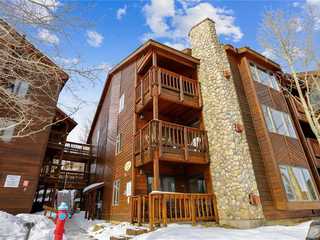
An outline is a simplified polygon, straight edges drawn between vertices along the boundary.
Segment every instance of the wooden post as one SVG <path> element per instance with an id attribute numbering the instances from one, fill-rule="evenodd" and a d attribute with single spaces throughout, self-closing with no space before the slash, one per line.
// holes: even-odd
<path id="1" fill-rule="evenodd" d="M 159 130 L 158 128 L 159 134 L 158 144 L 159 152 L 159 160 L 162 156 L 162 121 L 159 121 L 159 126 L 158 124 Z"/>
<path id="2" fill-rule="evenodd" d="M 154 226 L 153 211 L 152 196 L 152 194 L 149 194 L 149 227 L 151 231 L 154 230 Z"/>
<path id="3" fill-rule="evenodd" d="M 153 157 L 154 155 L 153 164 L 153 191 L 159 191 L 160 189 L 160 181 L 159 164 L 159 153 L 158 151 L 154 151 Z"/>
<path id="4" fill-rule="evenodd" d="M 143 107 L 144 103 L 144 85 L 143 87 L 144 83 L 143 78 L 139 81 L 141 81 L 140 88 L 141 86 L 140 90 L 141 100 L 141 104 Z"/>
<path id="5" fill-rule="evenodd" d="M 179 88 L 180 92 L 180 101 L 184 101 L 183 85 L 182 76 L 183 75 L 179 75 L 179 82 L 180 90 Z"/>
<path id="6" fill-rule="evenodd" d="M 187 128 L 185 127 L 183 128 L 184 136 L 184 153 L 185 161 L 189 160 L 188 159 L 188 143 L 187 132 Z"/>
<path id="7" fill-rule="evenodd" d="M 138 204 L 137 202 L 138 206 L 137 210 L 138 212 L 137 216 L 138 220 L 138 224 L 141 225 L 141 196 L 138 196 Z"/>
<path id="8" fill-rule="evenodd" d="M 201 89 L 201 85 L 199 81 L 198 80 L 197 89 L 198 96 L 199 102 L 199 107 L 203 106 L 202 105 L 202 101 L 203 103 L 202 98 Z"/>
<path id="9" fill-rule="evenodd" d="M 141 163 L 145 162 L 143 160 L 144 153 L 143 152 L 144 149 L 142 148 L 144 148 L 143 145 L 142 130 L 140 129 L 139 129 L 139 133 L 140 143 L 140 155 Z"/>
<path id="10" fill-rule="evenodd" d="M 191 209 L 191 213 L 192 225 L 195 225 L 196 223 L 196 215 L 195 202 L 193 197 L 191 194 L 191 201 L 190 199 Z"/>

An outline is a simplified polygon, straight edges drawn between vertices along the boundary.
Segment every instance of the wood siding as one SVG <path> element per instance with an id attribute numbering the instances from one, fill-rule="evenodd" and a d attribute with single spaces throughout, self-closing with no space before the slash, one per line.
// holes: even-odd
<path id="1" fill-rule="evenodd" d="M 234 52 L 229 50 L 227 52 L 235 83 L 244 121 L 245 129 L 253 161 L 253 165 L 260 195 L 263 209 L 266 219 L 281 219 L 314 216 L 315 212 L 311 210 L 296 210 L 298 209 L 313 208 L 311 207 L 319 208 L 319 204 L 314 202 L 310 203 L 303 203 L 295 202 L 291 203 L 287 201 L 283 187 L 279 170 L 278 164 L 283 164 L 303 166 L 310 169 L 303 149 L 300 140 L 287 137 L 273 133 L 269 133 L 265 125 L 263 114 L 260 105 L 265 104 L 273 108 L 290 114 L 288 107 L 283 94 L 252 80 L 249 70 L 249 59 Z M 269 66 L 270 70 L 278 70 L 273 68 Z M 258 62 L 263 66 L 264 62 Z"/>
<path id="2" fill-rule="evenodd" d="M 9 212 L 13 214 L 30 212 L 32 207 L 33 198 L 36 191 L 42 163 L 48 139 L 49 130 L 48 130 L 35 135 L 31 138 L 26 138 L 13 140 L 8 143 L 0 142 L 0 210 Z M 4 188 L 5 179 L 7 175 L 20 175 L 21 177 L 20 183 L 18 188 Z M 29 186 L 24 190 L 22 185 L 24 181 L 29 181 Z"/>
<path id="3" fill-rule="evenodd" d="M 118 220 L 128 220 L 130 216 L 130 211 L 128 199 L 124 193 L 127 182 L 131 181 L 131 170 L 127 172 L 124 169 L 125 162 L 133 160 L 133 135 L 134 113 L 135 104 L 134 99 L 135 63 L 132 63 L 117 73 L 112 77 L 108 87 L 107 93 L 105 98 L 91 137 L 91 143 L 96 146 L 96 152 L 97 158 L 94 182 L 105 181 L 105 186 L 103 200 L 103 217 L 107 219 Z M 113 181 L 120 179 L 120 201 L 118 206 L 112 206 L 112 201 Z M 115 142 L 118 133 L 122 133 L 122 149 L 120 153 L 115 156 Z M 125 97 L 125 106 L 123 111 L 119 114 L 119 99 L 123 93 Z"/>

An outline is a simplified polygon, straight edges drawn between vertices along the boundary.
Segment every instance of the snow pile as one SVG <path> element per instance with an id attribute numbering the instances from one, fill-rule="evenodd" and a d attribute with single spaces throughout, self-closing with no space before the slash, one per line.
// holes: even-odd
<path id="1" fill-rule="evenodd" d="M 52 220 L 48 219 L 47 217 L 43 215 L 23 214 L 19 214 L 15 216 L 26 222 L 31 222 L 35 224 L 31 229 L 29 237 L 30 240 L 38 240 L 49 239 L 53 239 L 54 233 L 55 225 Z"/>
<path id="2" fill-rule="evenodd" d="M 126 222 L 122 222 L 124 223 L 117 224 L 117 225 L 109 223 L 105 223 L 95 224 L 90 227 L 88 231 L 89 235 L 93 237 L 98 240 L 101 240 L 110 239 L 110 236 L 124 236 L 126 233 L 126 229 L 133 226 Z"/>
<path id="3" fill-rule="evenodd" d="M 26 223 L 31 222 L 35 224 L 31 229 L 30 234 L 28 240 L 32 240 L 53 239 L 53 234 L 55 226 L 53 222 L 46 217 L 45 216 L 28 214 L 20 214 L 16 216 L 0 211 L 0 239 L 15 240 L 24 240 L 28 231 L 27 227 L 25 225 Z"/>
<path id="4" fill-rule="evenodd" d="M 17 239 L 24 239 L 27 232 L 27 228 L 24 226 L 25 222 L 21 219 L 14 216 L 5 212 L 0 211 L 0 239 L 6 239 L 10 240 Z"/>
<path id="5" fill-rule="evenodd" d="M 207 240 L 252 240 L 301 240 L 306 238 L 309 227 L 311 222 L 307 222 L 294 226 L 265 226 L 257 228 L 242 230 L 244 229 L 230 229 L 218 227 L 212 227 L 194 226 L 187 224 L 171 224 L 167 227 L 158 229 L 158 230 L 141 235 L 135 237 L 134 240 L 192 240 L 196 239 Z"/>

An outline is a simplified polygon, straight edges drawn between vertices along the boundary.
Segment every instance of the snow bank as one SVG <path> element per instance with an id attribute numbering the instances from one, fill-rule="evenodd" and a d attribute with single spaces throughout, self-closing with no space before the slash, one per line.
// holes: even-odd
<path id="1" fill-rule="evenodd" d="M 54 223 L 45 216 L 28 214 L 20 214 L 15 216 L 7 213 L 0 211 L 0 239 L 13 240 L 24 240 L 26 236 L 28 230 L 25 226 L 25 223 L 30 222 L 35 224 L 30 231 L 29 240 L 34 240 L 53 239 L 53 232 L 55 227 Z"/>
<path id="2" fill-rule="evenodd" d="M 14 240 L 25 239 L 25 236 L 27 232 L 26 226 L 25 228 L 24 224 L 25 223 L 23 220 L 5 212 L 0 211 L 0 239 Z"/>
<path id="3" fill-rule="evenodd" d="M 43 215 L 23 214 L 19 214 L 15 216 L 26 222 L 31 222 L 35 224 L 31 229 L 29 237 L 30 240 L 38 240 L 49 239 L 53 239 L 54 233 L 55 225 L 52 220 L 48 219 L 47 217 Z"/>
<path id="4" fill-rule="evenodd" d="M 192 240 L 196 239 L 207 240 L 252 240 L 301 240 L 306 238 L 309 227 L 311 222 L 307 222 L 294 226 L 265 226 L 257 228 L 244 230 L 238 229 L 230 229 L 218 227 L 212 227 L 194 226 L 187 224 L 171 224 L 167 226 L 169 227 L 159 229 L 153 232 L 150 232 L 133 238 L 133 240 Z"/>

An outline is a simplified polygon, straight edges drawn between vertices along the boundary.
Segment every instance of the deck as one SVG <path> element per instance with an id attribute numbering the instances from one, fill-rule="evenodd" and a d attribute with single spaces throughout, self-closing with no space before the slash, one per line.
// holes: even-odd
<path id="1" fill-rule="evenodd" d="M 188 127 L 168 122 L 157 120 L 152 120 L 143 127 L 135 136 L 135 166 L 140 166 L 146 163 L 153 161 L 153 157 L 155 153 L 159 154 L 159 159 L 165 161 L 169 161 L 187 163 L 205 164 L 209 162 L 208 151 L 208 140 L 206 131 L 195 128 Z"/>
<path id="2" fill-rule="evenodd" d="M 155 225 L 163 224 L 165 227 L 168 223 L 177 222 L 192 222 L 194 225 L 196 222 L 209 221 L 215 221 L 214 198 L 213 194 L 187 193 L 152 192 L 148 195 L 132 196 L 131 199 L 131 221 L 138 224 L 149 223 L 152 229 Z"/>
<path id="3" fill-rule="evenodd" d="M 293 104 L 291 104 L 294 111 L 299 120 L 301 120 L 305 122 L 307 122 L 307 118 L 306 117 L 305 112 L 300 102 L 296 99 L 292 97 L 291 96 L 291 100 Z"/>
<path id="4" fill-rule="evenodd" d="M 317 167 L 320 168 L 320 147 L 319 143 L 316 139 L 308 138 L 307 139 L 307 143 L 309 147 L 309 148 L 311 151 L 311 153 L 314 159 L 314 161 Z"/>
<path id="5" fill-rule="evenodd" d="M 40 179 L 40 183 L 42 184 L 46 184 L 50 189 L 50 187 L 60 189 L 81 189 L 88 185 L 89 175 L 89 174 L 84 172 L 78 171 L 62 170 L 59 172 L 55 173 L 41 172 Z"/>
<path id="6" fill-rule="evenodd" d="M 151 67 L 149 71 L 142 77 L 138 84 L 136 88 L 136 112 L 138 113 L 142 111 L 146 106 L 152 102 L 152 96 L 153 86 L 157 86 L 157 92 L 160 101 L 164 100 L 181 104 L 190 107 L 198 109 L 202 107 L 202 100 L 200 90 L 200 85 L 199 81 L 178 74 L 159 67 Z"/>

